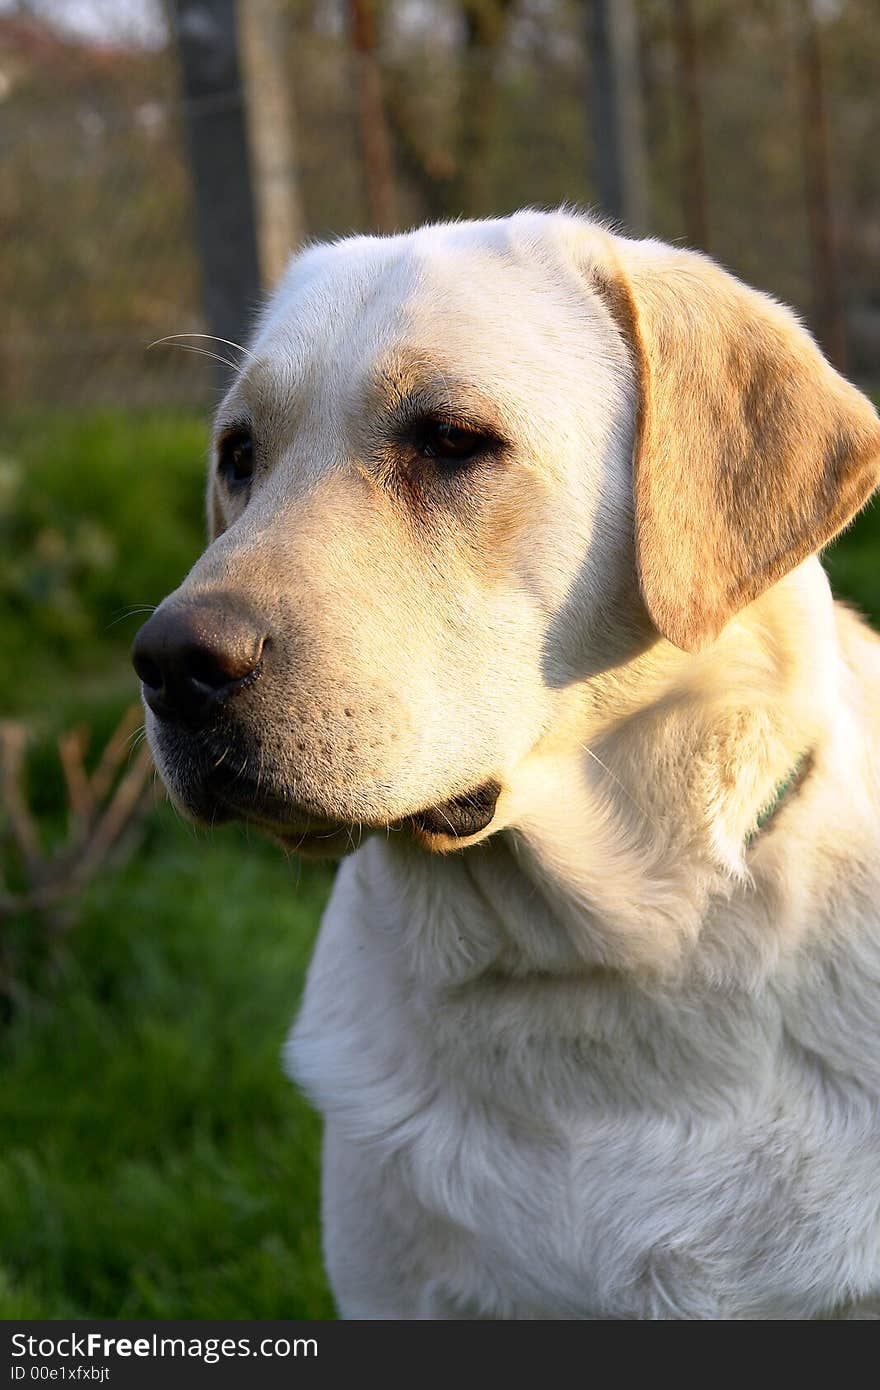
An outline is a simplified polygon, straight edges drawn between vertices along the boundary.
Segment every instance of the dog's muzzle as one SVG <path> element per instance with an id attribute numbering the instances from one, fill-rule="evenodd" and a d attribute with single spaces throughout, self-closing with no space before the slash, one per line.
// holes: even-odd
<path id="1" fill-rule="evenodd" d="M 321 848 L 343 836 L 345 849 L 357 847 L 351 835 L 389 827 L 408 832 L 430 849 L 450 840 L 466 840 L 490 827 L 502 786 L 492 778 L 465 792 L 403 815 L 389 808 L 388 816 L 339 805 L 333 787 L 309 778 L 309 760 L 294 774 L 283 730 L 272 728 L 273 686 L 284 679 L 284 645 L 245 603 L 228 593 L 172 599 L 159 607 L 137 634 L 132 649 L 133 665 L 142 682 L 144 701 L 157 720 L 151 734 L 158 765 L 179 807 L 201 823 L 214 824 L 235 819 L 250 822 L 296 848 L 313 842 Z M 312 773 L 318 764 L 311 748 Z"/>

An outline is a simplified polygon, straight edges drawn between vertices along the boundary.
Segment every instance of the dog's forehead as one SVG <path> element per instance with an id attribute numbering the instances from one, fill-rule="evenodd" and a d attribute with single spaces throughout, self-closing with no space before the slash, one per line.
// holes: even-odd
<path id="1" fill-rule="evenodd" d="M 471 381 L 515 392 L 540 379 L 542 366 L 556 380 L 562 362 L 585 349 L 584 319 L 590 317 L 589 300 L 570 275 L 552 272 L 544 260 L 524 254 L 509 234 L 507 222 L 430 227 L 399 237 L 355 237 L 336 244 L 317 246 L 296 257 L 268 304 L 233 395 L 247 399 L 252 410 L 280 409 L 284 400 L 315 390 L 350 391 L 370 377 L 382 376 L 389 362 L 423 363 L 425 372 L 452 370 Z"/>
<path id="2" fill-rule="evenodd" d="M 458 313 L 478 321 L 489 304 L 508 303 L 522 263 L 503 223 L 431 226 L 395 237 L 355 237 L 333 244 L 317 246 L 294 259 L 269 305 L 258 341 L 265 344 L 291 335 L 306 343 L 342 336 L 355 327 L 367 338 L 371 329 L 412 310 L 433 311 L 439 318 Z M 520 294 L 526 294 L 526 284 L 520 284 Z"/>

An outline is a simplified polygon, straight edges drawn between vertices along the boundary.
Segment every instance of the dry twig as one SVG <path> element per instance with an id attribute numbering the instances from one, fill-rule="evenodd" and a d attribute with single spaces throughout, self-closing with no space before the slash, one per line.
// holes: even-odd
<path id="1" fill-rule="evenodd" d="M 30 911 L 46 913 L 80 892 L 102 868 L 119 845 L 125 831 L 137 822 L 155 794 L 150 776 L 152 764 L 148 749 L 142 745 L 126 765 L 131 737 L 142 717 L 139 705 L 128 709 L 102 750 L 94 771 L 89 775 L 85 762 L 89 733 L 80 727 L 58 737 L 58 751 L 67 794 L 68 830 L 66 839 L 52 851 L 46 850 L 26 791 L 26 728 L 13 720 L 0 723 L 0 791 L 5 818 L 4 835 L 13 856 L 18 860 L 25 887 L 12 892 L 0 876 L 0 923 Z"/>

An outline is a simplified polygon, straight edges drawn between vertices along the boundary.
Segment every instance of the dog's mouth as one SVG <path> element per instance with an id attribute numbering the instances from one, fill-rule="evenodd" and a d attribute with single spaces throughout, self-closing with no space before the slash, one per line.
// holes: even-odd
<path id="1" fill-rule="evenodd" d="M 390 805 L 386 814 L 381 807 L 387 793 L 365 792 L 361 810 L 357 799 L 338 798 L 304 776 L 289 787 L 262 745 L 247 745 L 234 741 L 222 744 L 216 757 L 214 744 L 205 738 L 199 746 L 162 739 L 157 758 L 178 808 L 201 824 L 211 825 L 238 820 L 268 834 L 289 851 L 313 858 L 338 858 L 356 850 L 366 836 L 375 831 L 400 834 L 430 851 L 443 852 L 462 847 L 491 829 L 502 788 L 500 781 L 491 777 L 447 798 L 411 808 Z"/>
<path id="2" fill-rule="evenodd" d="M 489 826 L 494 817 L 501 786 L 495 779 L 490 779 L 470 791 L 424 809 L 405 819 L 417 830 L 428 836 L 449 837 L 455 839 L 467 838 L 479 833 Z"/>
<path id="3" fill-rule="evenodd" d="M 313 857 L 336 857 L 356 849 L 366 835 L 375 830 L 408 832 L 426 847 L 437 848 L 478 835 L 491 825 L 501 791 L 500 782 L 490 779 L 469 791 L 392 820 L 373 818 L 355 821 L 289 802 L 275 795 L 268 796 L 256 787 L 245 786 L 239 779 L 230 784 L 215 781 L 211 787 L 212 795 L 221 806 L 223 819 L 239 819 L 267 832 L 289 850 Z"/>

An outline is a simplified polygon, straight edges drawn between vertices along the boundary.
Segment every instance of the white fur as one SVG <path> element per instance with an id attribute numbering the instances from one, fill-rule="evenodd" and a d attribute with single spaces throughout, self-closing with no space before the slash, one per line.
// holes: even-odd
<path id="1" fill-rule="evenodd" d="M 327 1262 L 341 1309 L 351 1317 L 802 1318 L 838 1313 L 880 1287 L 880 1043 L 876 744 L 846 698 L 852 676 L 839 658 L 827 594 L 816 614 L 830 629 L 807 669 L 829 671 L 816 766 L 804 788 L 754 846 L 738 883 L 712 858 L 717 823 L 707 822 L 701 842 L 670 854 L 670 806 L 644 776 L 627 790 L 578 753 L 537 761 L 523 788 L 524 809 L 515 831 L 439 862 L 404 844 L 375 839 L 343 865 L 321 934 L 288 1060 L 327 1119 L 324 1215 Z M 652 961 L 674 950 L 671 969 L 608 968 L 619 943 L 635 936 Z M 604 741 L 604 754 L 622 767 L 652 750 L 623 728 Z"/>

